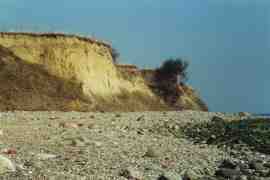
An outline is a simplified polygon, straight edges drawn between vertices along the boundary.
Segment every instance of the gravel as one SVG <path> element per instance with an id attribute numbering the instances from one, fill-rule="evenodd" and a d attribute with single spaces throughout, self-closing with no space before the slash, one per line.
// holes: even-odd
<path id="1" fill-rule="evenodd" d="M 17 179 L 88 179 L 144 179 L 148 180 L 167 179 L 192 179 L 213 179 L 226 178 L 220 176 L 222 168 L 234 173 L 240 173 L 244 179 L 243 172 L 232 167 L 232 162 L 237 164 L 251 157 L 243 164 L 250 164 L 255 158 L 257 163 L 260 159 L 269 160 L 268 155 L 250 150 L 235 149 L 228 146 L 224 147 L 197 140 L 186 132 L 187 127 L 200 128 L 199 124 L 206 124 L 212 121 L 214 116 L 226 120 L 245 119 L 237 114 L 189 111 L 173 112 L 144 112 L 118 113 L 54 112 L 34 112 L 16 111 L 0 113 L 0 130 L 4 133 L 0 137 L 0 148 L 1 154 L 10 159 L 12 163 L 16 164 L 16 171 L 3 174 L 0 179 Z M 262 169 L 252 172 L 250 176 L 261 177 L 262 171 L 267 171 L 267 165 L 270 161 L 253 165 Z M 228 167 L 222 167 L 223 162 L 227 159 Z M 4 149 L 13 149 L 13 151 L 1 151 Z M 251 169 L 250 165 L 246 170 Z"/>

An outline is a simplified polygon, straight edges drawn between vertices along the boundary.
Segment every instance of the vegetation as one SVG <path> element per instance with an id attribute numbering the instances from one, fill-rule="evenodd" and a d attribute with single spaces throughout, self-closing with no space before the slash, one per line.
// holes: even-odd
<path id="1" fill-rule="evenodd" d="M 180 58 L 170 58 L 166 60 L 165 60 L 160 68 L 157 69 L 157 71 L 158 75 L 164 78 L 177 78 L 178 74 L 179 75 L 181 79 L 179 80 L 183 83 L 188 79 L 187 76 L 187 69 L 189 65 L 189 63 L 188 62 L 183 60 Z"/>
<path id="2" fill-rule="evenodd" d="M 184 85 L 184 83 L 187 79 L 187 72 L 188 62 L 183 60 L 180 58 L 170 58 L 166 60 L 165 60 L 161 66 L 157 69 L 156 70 L 155 79 L 157 86 L 158 91 L 157 92 L 158 96 L 162 97 L 165 101 L 167 103 L 171 105 L 175 105 L 177 101 L 182 94 L 183 93 L 179 91 L 179 89 L 178 85 Z"/>

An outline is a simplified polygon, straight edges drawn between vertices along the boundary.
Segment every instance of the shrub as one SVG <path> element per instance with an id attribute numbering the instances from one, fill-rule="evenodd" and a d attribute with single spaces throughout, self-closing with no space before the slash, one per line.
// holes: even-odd
<path id="1" fill-rule="evenodd" d="M 183 60 L 180 58 L 172 59 L 174 58 L 170 58 L 166 60 L 165 60 L 160 68 L 157 69 L 158 75 L 165 78 L 169 78 L 176 77 L 178 75 L 180 75 L 181 81 L 182 83 L 186 81 L 187 79 L 187 71 L 186 71 L 189 64 L 188 62 Z"/>
<path id="2" fill-rule="evenodd" d="M 183 86 L 185 81 L 187 80 L 187 72 L 188 62 L 183 60 L 179 58 L 173 59 L 174 58 L 170 58 L 166 60 L 165 60 L 161 66 L 160 68 L 156 69 L 155 78 L 155 79 L 157 86 L 158 91 L 158 95 L 162 97 L 166 103 L 172 104 L 172 105 L 176 103 L 181 93 L 178 89 L 178 85 L 182 85 Z M 180 79 L 177 78 L 180 77 Z"/>

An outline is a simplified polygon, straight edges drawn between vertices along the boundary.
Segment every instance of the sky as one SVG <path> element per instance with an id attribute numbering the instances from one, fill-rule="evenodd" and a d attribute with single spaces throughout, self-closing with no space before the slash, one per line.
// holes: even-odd
<path id="1" fill-rule="evenodd" d="M 170 0 L 166 1 L 162 0 L 119 0 L 115 1 L 95 0 L 79 0 L 75 1 L 67 0 L 58 1 L 54 0 L 0 0 L 0 31 L 46 31 L 76 33 L 91 36 L 111 42 L 121 55 L 120 62 L 135 64 L 142 68 L 157 68 L 166 58 L 175 57 L 180 57 L 190 62 L 188 84 L 195 88 L 209 107 L 210 111 L 233 112 L 247 111 L 257 113 L 270 113 L 270 79 L 269 75 L 270 63 L 270 1 L 266 0 Z"/>

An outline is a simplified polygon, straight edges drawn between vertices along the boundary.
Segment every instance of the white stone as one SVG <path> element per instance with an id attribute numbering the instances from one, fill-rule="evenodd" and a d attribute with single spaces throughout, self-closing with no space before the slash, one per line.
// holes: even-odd
<path id="1" fill-rule="evenodd" d="M 37 154 L 37 158 L 41 160 L 45 160 L 57 158 L 57 155 L 52 154 L 40 153 L 41 154 Z"/>
<path id="2" fill-rule="evenodd" d="M 15 172 L 16 170 L 16 168 L 15 165 L 11 162 L 12 161 L 4 156 L 0 155 L 0 174 L 3 174 L 9 172 Z"/>

